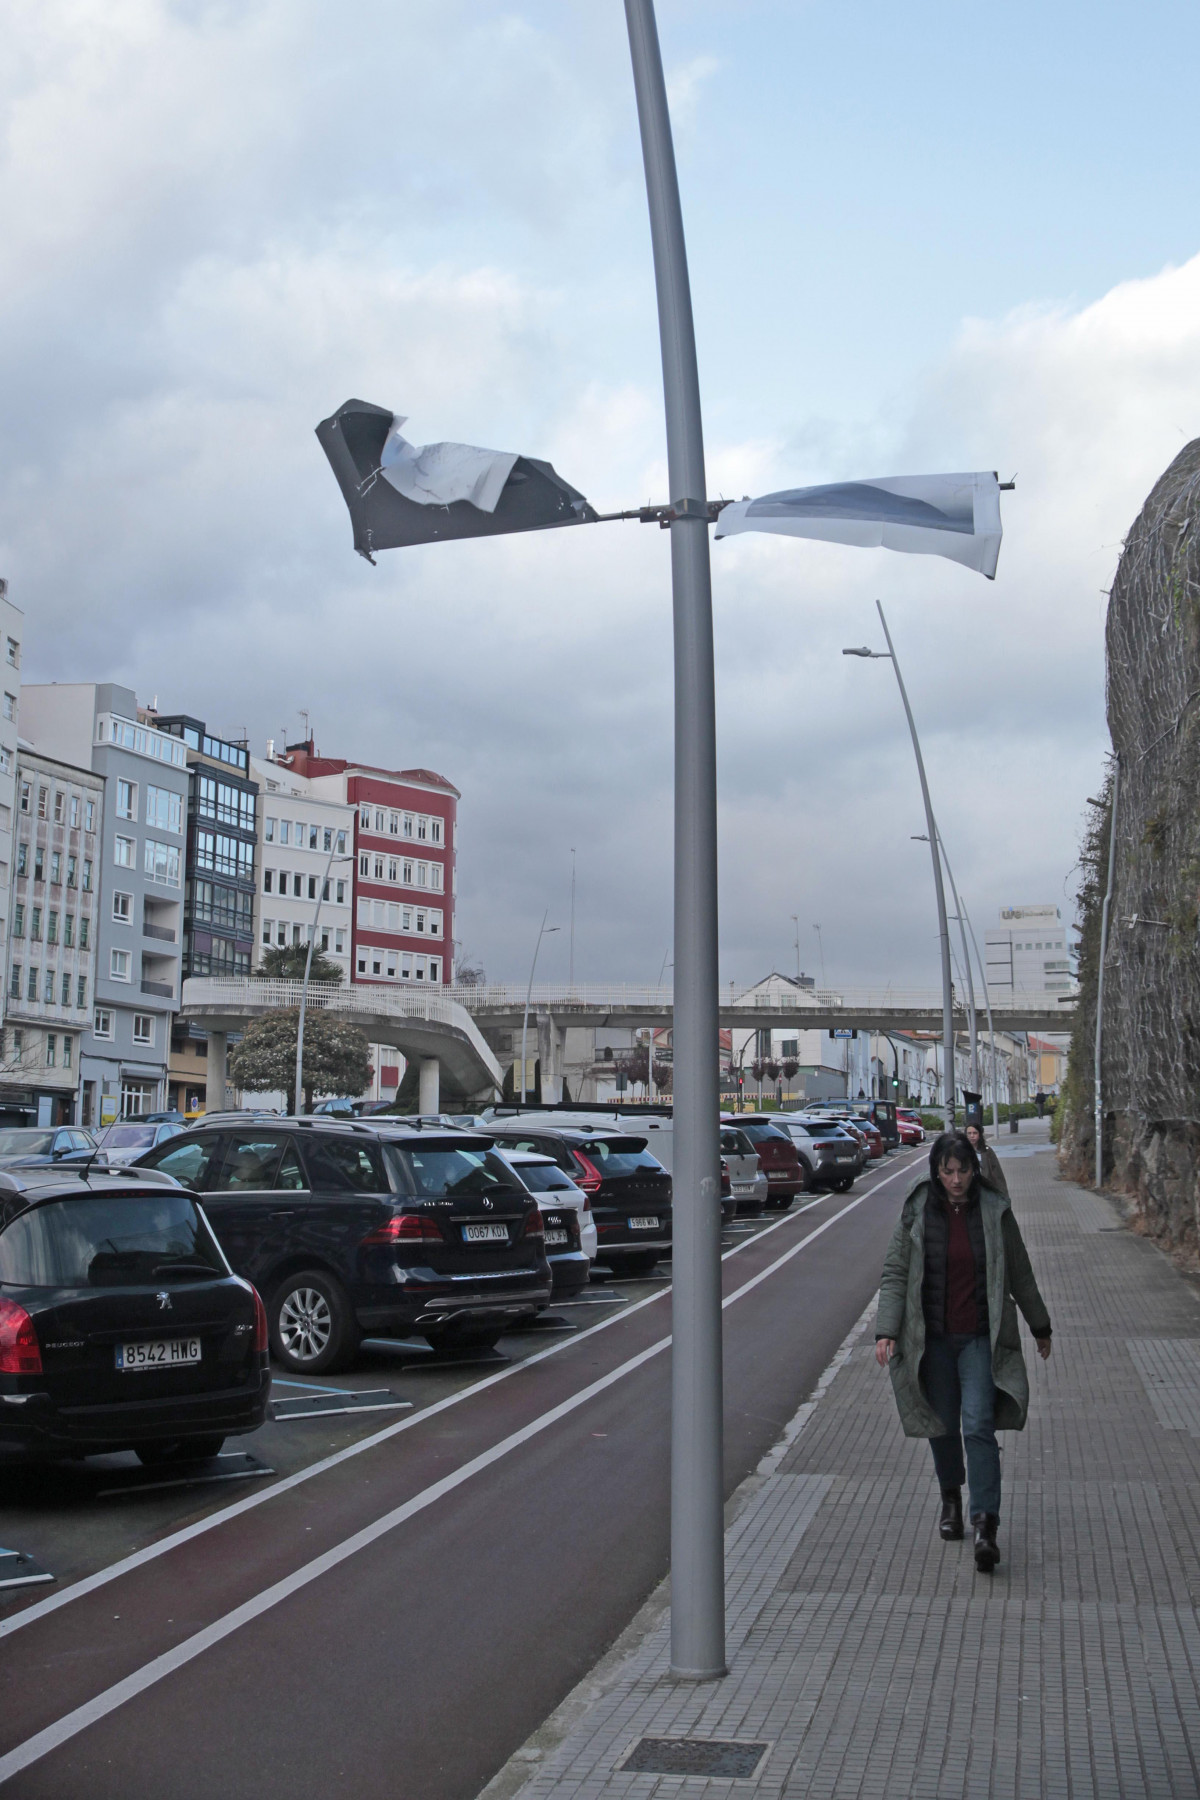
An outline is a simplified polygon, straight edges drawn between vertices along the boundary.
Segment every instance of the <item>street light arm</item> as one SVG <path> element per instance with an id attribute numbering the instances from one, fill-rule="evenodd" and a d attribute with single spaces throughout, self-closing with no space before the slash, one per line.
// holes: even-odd
<path id="1" fill-rule="evenodd" d="M 317 899 L 306 959 L 298 1017 L 295 1075 L 294 1110 L 299 1115 L 301 1107 L 304 1035 L 305 1026 L 307 995 L 321 907 L 325 888 L 329 880 L 334 860 L 353 861 L 353 856 L 336 856 L 336 836 L 332 843 L 325 870 L 318 888 Z"/>

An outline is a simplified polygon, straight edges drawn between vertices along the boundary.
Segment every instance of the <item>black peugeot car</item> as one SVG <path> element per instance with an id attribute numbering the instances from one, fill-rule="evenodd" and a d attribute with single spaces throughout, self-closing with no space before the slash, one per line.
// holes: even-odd
<path id="1" fill-rule="evenodd" d="M 552 1290 L 539 1205 L 483 1136 L 455 1130 L 408 1131 L 398 1122 L 226 1115 L 178 1136 L 140 1157 L 138 1166 L 164 1171 L 194 1189 L 234 1270 L 253 1282 L 266 1303 L 272 1351 L 283 1366 L 302 1373 L 339 1369 L 351 1363 L 364 1336 L 403 1337 L 419 1332 L 436 1348 L 493 1346 L 507 1327 L 546 1308 Z"/>
<path id="2" fill-rule="evenodd" d="M 670 1256 L 672 1243 L 672 1177 L 647 1149 L 647 1138 L 599 1129 L 555 1127 L 527 1115 L 519 1119 L 499 1118 L 490 1129 L 498 1146 L 533 1151 L 550 1156 L 590 1198 L 598 1239 L 597 1261 L 619 1274 L 633 1277 L 650 1273 L 658 1261 Z"/>
<path id="3" fill-rule="evenodd" d="M 46 1168 L 0 1173 L 0 1462 L 72 1457 L 131 1449 L 147 1464 L 214 1456 L 227 1436 L 257 1430 L 266 1416 L 270 1388 L 266 1316 L 251 1284 L 234 1276 L 195 1199 L 170 1179 L 76 1174 Z"/>

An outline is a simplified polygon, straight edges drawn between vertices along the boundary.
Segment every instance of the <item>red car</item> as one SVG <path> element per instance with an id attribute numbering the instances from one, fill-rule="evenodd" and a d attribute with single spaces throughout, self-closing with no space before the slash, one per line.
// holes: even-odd
<path id="1" fill-rule="evenodd" d="M 770 1114 L 723 1114 L 723 1122 L 736 1125 L 752 1142 L 768 1181 L 768 1208 L 783 1210 L 806 1188 L 806 1175 L 796 1145 L 790 1136 L 775 1124 Z"/>
<path id="2" fill-rule="evenodd" d="M 898 1108 L 896 1115 L 897 1124 L 903 1145 L 917 1145 L 925 1141 L 926 1134 L 918 1116 L 909 1111 L 903 1111 Z"/>
<path id="3" fill-rule="evenodd" d="M 855 1115 L 851 1122 L 865 1137 L 869 1154 L 872 1160 L 882 1159 L 886 1153 L 886 1145 L 882 1134 L 872 1120 L 860 1115 Z"/>

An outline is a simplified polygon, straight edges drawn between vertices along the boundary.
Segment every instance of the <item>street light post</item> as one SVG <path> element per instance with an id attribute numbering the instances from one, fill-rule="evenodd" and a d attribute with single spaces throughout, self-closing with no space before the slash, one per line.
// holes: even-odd
<path id="1" fill-rule="evenodd" d="M 334 836 L 324 872 L 318 887 L 317 899 L 306 959 L 298 1017 L 295 1075 L 294 1110 L 297 1116 L 301 1113 L 304 1038 L 308 988 L 321 908 L 325 890 L 330 878 L 331 869 L 335 861 L 353 861 L 353 857 L 348 855 L 336 856 L 336 838 Z"/>
<path id="2" fill-rule="evenodd" d="M 624 0 L 645 170 L 658 306 L 668 456 L 674 635 L 674 947 L 674 1192 L 671 1539 L 671 1672 L 679 1679 L 707 1679 L 725 1674 L 722 1348 L 719 1145 L 715 696 L 707 501 L 699 386 L 685 242 L 666 92 L 652 0 Z"/>
<path id="3" fill-rule="evenodd" d="M 535 945 L 523 1015 L 521 1049 L 521 1066 L 520 1099 L 522 1105 L 526 1104 L 527 1040 L 527 1030 L 532 991 L 537 959 L 543 936 L 553 934 L 561 929 L 557 927 L 547 927 L 548 908 L 544 915 Z"/>
<path id="4" fill-rule="evenodd" d="M 876 605 L 889 649 L 882 654 L 864 647 L 844 649 L 842 654 L 877 660 L 891 660 L 910 731 L 924 804 L 932 860 L 939 927 L 943 1005 L 943 1066 L 944 1072 L 943 1117 L 946 1131 L 953 1129 L 955 1097 L 953 1018 L 953 1000 L 949 932 L 936 823 L 933 812 L 921 749 L 913 715 L 881 603 L 877 600 Z"/>
<path id="5" fill-rule="evenodd" d="M 1096 1016 L 1094 1039 L 1094 1114 L 1095 1136 L 1095 1184 L 1098 1191 L 1103 1187 L 1103 1171 L 1102 1050 L 1104 976 L 1111 905 L 1114 888 L 1120 770 L 1120 756 L 1114 754 L 1108 864 L 1105 893 L 1102 908 L 1097 981 Z"/>

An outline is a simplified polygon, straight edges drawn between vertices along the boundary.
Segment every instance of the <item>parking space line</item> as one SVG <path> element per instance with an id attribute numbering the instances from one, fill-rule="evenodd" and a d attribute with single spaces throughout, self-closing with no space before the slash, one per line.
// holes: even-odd
<path id="1" fill-rule="evenodd" d="M 6 1619 L 0 1619 L 0 1641 L 38 1619 L 94 1591 L 275 1498 L 298 1487 L 533 1366 L 615 1326 L 641 1310 L 656 1303 L 672 1290 L 666 1285 L 589 1326 L 499 1370 L 326 1457 L 199 1520 L 177 1530 Z M 722 1255 L 722 1263 L 799 1218 L 814 1207 L 825 1203 L 831 1196 L 824 1193 L 780 1217 L 753 1238 L 748 1237 Z M 916 1157 L 871 1186 L 860 1198 L 865 1198 L 912 1167 Z"/>
<path id="2" fill-rule="evenodd" d="M 1 1784 L 287 1599 L 585 1405 L 668 1348 L 672 1340 L 668 1334 L 398 1506 L 247 1601 L 0 1757 Z M 722 1301 L 724 1310 L 740 1299 L 867 1200 L 903 1169 L 866 1190 Z"/>

